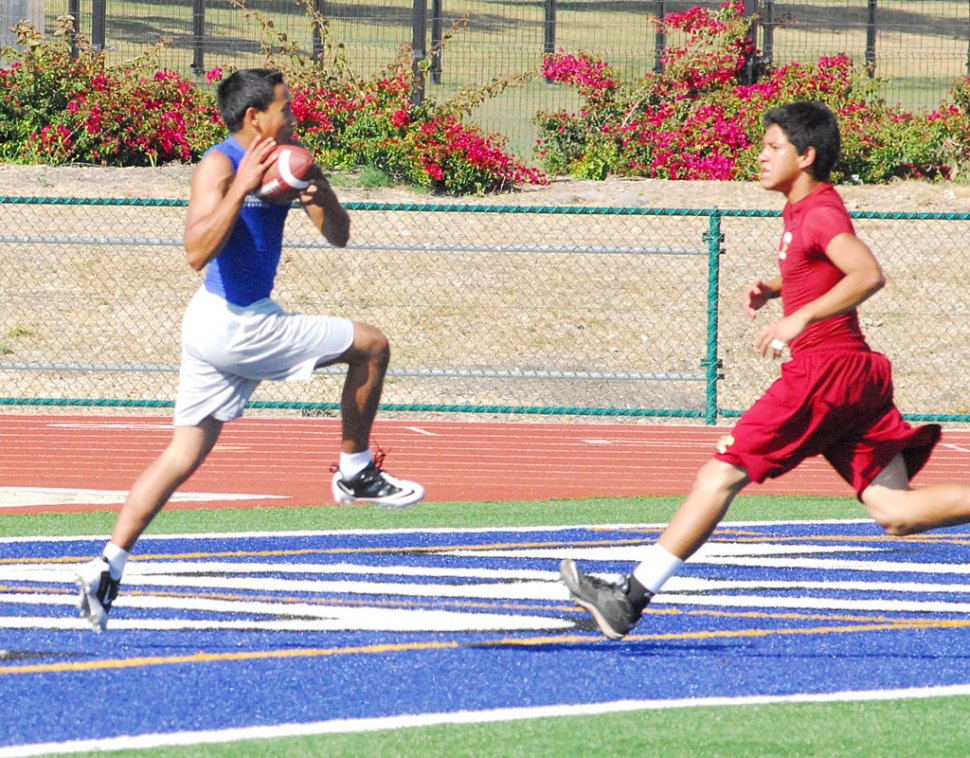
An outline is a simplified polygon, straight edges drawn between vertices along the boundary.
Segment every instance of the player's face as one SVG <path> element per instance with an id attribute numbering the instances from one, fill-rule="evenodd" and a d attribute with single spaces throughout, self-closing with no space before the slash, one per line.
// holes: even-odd
<path id="1" fill-rule="evenodd" d="M 288 88 L 283 84 L 277 84 L 275 90 L 275 98 L 267 110 L 259 114 L 260 131 L 264 137 L 271 137 L 281 143 L 291 142 L 296 125 L 296 119 L 291 110 L 291 103 Z"/>
<path id="2" fill-rule="evenodd" d="M 766 189 L 787 193 L 802 170 L 802 156 L 799 156 L 795 147 L 788 139 L 786 134 L 777 124 L 773 124 L 766 130 L 763 140 L 763 148 L 758 157 L 760 168 L 760 183 Z"/>

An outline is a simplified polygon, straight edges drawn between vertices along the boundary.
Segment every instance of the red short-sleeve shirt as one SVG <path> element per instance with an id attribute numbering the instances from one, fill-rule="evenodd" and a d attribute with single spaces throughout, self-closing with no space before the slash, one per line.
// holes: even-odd
<path id="1" fill-rule="evenodd" d="M 841 197 L 831 184 L 822 184 L 807 196 L 796 203 L 788 203 L 783 210 L 784 232 L 778 248 L 778 260 L 782 278 L 782 297 L 784 312 L 787 316 L 830 290 L 845 276 L 827 256 L 825 251 L 832 239 L 841 234 L 855 234 L 852 223 Z M 824 345 L 828 349 L 838 348 L 867 350 L 868 346 L 859 326 L 857 311 L 852 311 L 812 323 L 789 344 L 792 355 L 815 346 Z"/>
<path id="2" fill-rule="evenodd" d="M 781 377 L 744 413 L 732 431 L 719 442 L 716 458 L 744 469 L 754 483 L 781 476 L 807 458 L 822 454 L 859 495 L 898 453 L 903 453 L 910 479 L 924 466 L 940 436 L 940 426 L 931 425 L 915 428 L 905 421 L 894 403 L 890 363 L 883 355 L 870 351 L 860 328 L 856 310 L 811 323 L 789 346 L 793 358 L 782 365 Z M 783 211 L 784 231 L 777 255 L 782 275 L 783 310 L 787 315 L 829 291 L 845 276 L 824 252 L 832 240 L 841 233 L 855 234 L 851 220 L 837 191 L 825 183 L 797 203 L 787 205 Z"/>

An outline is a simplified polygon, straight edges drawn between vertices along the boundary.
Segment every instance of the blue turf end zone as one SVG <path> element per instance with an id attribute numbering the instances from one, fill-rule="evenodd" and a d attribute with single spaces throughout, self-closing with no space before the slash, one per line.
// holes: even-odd
<path id="1" fill-rule="evenodd" d="M 363 719 L 604 703 L 860 692 L 970 684 L 970 565 L 964 563 L 968 534 L 955 528 L 906 539 L 889 538 L 870 522 L 726 524 L 665 588 L 631 635 L 618 643 L 604 640 L 558 582 L 557 563 L 572 556 L 588 571 L 608 575 L 628 571 L 659 530 L 652 526 L 580 527 L 495 530 L 423 530 L 158 537 L 145 537 L 131 562 L 107 632 L 95 635 L 77 619 L 71 566 L 96 554 L 104 539 L 0 539 L 0 702 L 5 703 L 5 728 L 0 733 L 0 758 L 32 745 L 147 735 L 226 730 Z"/>

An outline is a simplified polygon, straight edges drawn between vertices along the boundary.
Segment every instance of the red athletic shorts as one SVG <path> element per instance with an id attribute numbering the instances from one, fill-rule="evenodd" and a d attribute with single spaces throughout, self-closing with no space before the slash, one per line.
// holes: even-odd
<path id="1" fill-rule="evenodd" d="M 715 457 L 744 469 L 752 481 L 760 483 L 769 478 L 776 478 L 793 469 L 808 457 L 822 454 L 859 495 L 898 453 L 903 452 L 910 480 L 925 465 L 941 434 L 941 426 L 934 424 L 914 427 L 904 420 L 894 403 L 890 361 L 881 353 L 862 351 L 811 351 L 781 364 L 781 376 L 741 417 L 729 436 L 722 438 Z"/>

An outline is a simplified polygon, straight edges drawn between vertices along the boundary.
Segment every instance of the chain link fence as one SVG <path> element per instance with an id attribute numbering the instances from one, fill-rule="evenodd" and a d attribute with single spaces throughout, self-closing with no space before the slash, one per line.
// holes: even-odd
<path id="1" fill-rule="evenodd" d="M 780 222 L 777 212 L 615 208 L 347 203 L 353 219 L 353 240 L 345 250 L 328 247 L 300 210 L 291 213 L 274 297 L 288 310 L 339 315 L 379 325 L 391 338 L 393 355 L 382 404 L 384 411 L 677 418 L 712 423 L 746 409 L 777 374 L 777 363 L 757 356 L 752 346 L 758 327 L 742 317 L 738 294 L 748 281 L 773 275 Z M 0 199 L 0 406 L 170 407 L 176 392 L 182 310 L 202 279 L 186 265 L 181 245 L 185 201 L 7 198 Z M 858 233 L 876 250 L 890 282 L 887 288 L 860 309 L 871 344 L 893 358 L 899 406 L 912 420 L 970 421 L 967 395 L 970 268 L 964 252 L 970 247 L 970 214 L 855 214 Z M 263 383 L 251 407 L 335 414 L 344 372 L 339 366 L 321 370 L 310 383 Z"/>
<path id="2" fill-rule="evenodd" d="M 620 77 L 631 81 L 656 69 L 659 48 L 684 44 L 680 39 L 657 40 L 654 18 L 699 6 L 717 9 L 721 0 L 575 0 L 569 3 L 480 0 L 378 0 L 365 4 L 336 0 L 314 0 L 313 5 L 327 18 L 330 30 L 356 69 L 367 76 L 391 62 L 398 47 L 414 43 L 414 3 L 425 6 L 424 51 L 450 32 L 454 23 L 467 17 L 467 26 L 458 30 L 434 64 L 434 75 L 426 82 L 427 91 L 440 101 L 464 86 L 487 82 L 494 76 L 539 70 L 544 53 L 560 49 L 573 53 L 586 51 L 608 61 Z M 890 81 L 883 90 L 887 100 L 910 110 L 939 106 L 955 79 L 970 74 L 970 13 L 966 2 L 953 0 L 745 0 L 748 12 L 759 14 L 758 45 L 778 65 L 845 53 Z M 111 0 L 4 0 L 8 20 L 17 11 L 24 17 L 42 19 L 48 33 L 53 33 L 58 16 L 74 14 L 81 32 L 109 53 L 109 60 L 117 65 L 147 50 L 163 38 L 171 42 L 160 63 L 204 85 L 203 72 L 215 66 L 261 66 L 260 43 L 266 41 L 261 27 L 226 0 Z M 475 110 L 472 117 L 488 131 L 506 136 L 512 148 L 528 159 L 538 134 L 530 121 L 539 110 L 576 110 L 581 106 L 574 89 L 538 80 L 509 90 Z M 247 7 L 259 13 L 307 55 L 314 50 L 315 39 L 303 5 L 291 0 L 247 0 Z"/>

